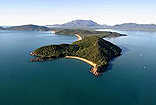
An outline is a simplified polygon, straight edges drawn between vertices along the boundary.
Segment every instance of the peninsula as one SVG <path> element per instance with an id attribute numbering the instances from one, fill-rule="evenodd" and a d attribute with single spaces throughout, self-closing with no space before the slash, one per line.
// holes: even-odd
<path id="1" fill-rule="evenodd" d="M 117 32 L 103 31 L 98 31 L 90 29 L 54 29 L 55 33 L 55 34 L 60 35 L 77 35 L 75 36 L 79 35 L 82 39 L 83 38 L 90 36 L 97 36 L 101 38 L 108 37 L 110 38 L 113 37 L 127 36 L 128 35 L 117 33 Z"/>
<path id="2" fill-rule="evenodd" d="M 90 72 L 96 76 L 102 75 L 100 74 L 105 71 L 108 65 L 110 60 L 116 57 L 121 55 L 121 49 L 117 46 L 109 42 L 98 36 L 91 36 L 93 35 L 85 37 L 81 40 L 79 40 L 70 44 L 51 45 L 41 47 L 32 52 L 31 51 L 31 55 L 38 57 L 35 59 L 31 59 L 31 62 L 37 61 L 52 60 L 58 59 L 61 58 L 69 58 L 78 59 L 83 61 L 86 62 L 92 66 L 92 67 L 90 70 Z"/>

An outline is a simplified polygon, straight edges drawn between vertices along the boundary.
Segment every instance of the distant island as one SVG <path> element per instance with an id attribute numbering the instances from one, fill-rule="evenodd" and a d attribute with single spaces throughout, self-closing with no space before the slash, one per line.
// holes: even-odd
<path id="1" fill-rule="evenodd" d="M 14 26 L 6 28 L 3 29 L 5 30 L 31 30 L 44 31 L 49 31 L 50 29 L 48 27 L 35 25 L 30 24 L 30 25 Z"/>
<path id="2" fill-rule="evenodd" d="M 125 24 L 121 24 L 108 27 L 110 29 L 123 30 L 132 30 L 145 31 L 156 31 L 156 25 L 154 24 L 143 24 L 129 23 L 123 23 Z"/>
<path id="3" fill-rule="evenodd" d="M 102 32 L 99 33 L 97 31 L 79 30 L 67 29 L 63 29 L 65 30 L 58 30 L 57 29 L 56 34 L 76 35 L 75 34 L 80 37 L 83 36 L 83 38 L 79 38 L 79 40 L 70 44 L 51 45 L 41 47 L 32 52 L 31 51 L 31 55 L 38 57 L 34 59 L 29 60 L 32 62 L 38 61 L 53 60 L 61 58 L 69 58 L 78 59 L 86 62 L 92 66 L 92 67 L 90 70 L 90 72 L 97 76 L 101 75 L 102 72 L 104 72 L 109 64 L 109 61 L 114 58 L 120 56 L 121 54 L 122 49 L 121 49 L 117 46 L 103 39 L 103 37 L 114 36 L 114 35 L 115 34 L 110 32 L 111 33 L 106 32 L 106 34 L 102 35 L 104 32 L 100 33 Z M 116 34 L 118 34 L 117 37 L 121 35 L 118 33 L 114 33 Z M 97 35 L 94 34 L 96 34 L 97 32 Z M 99 36 L 100 35 L 102 36 Z"/>

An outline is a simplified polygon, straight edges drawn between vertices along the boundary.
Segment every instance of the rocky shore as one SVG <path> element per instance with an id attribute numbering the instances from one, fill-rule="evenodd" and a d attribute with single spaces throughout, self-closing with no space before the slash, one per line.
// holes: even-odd
<path id="1" fill-rule="evenodd" d="M 31 59 L 30 58 L 30 62 L 41 62 L 49 60 L 47 61 L 49 61 L 57 59 L 56 57 L 44 57 L 40 56 L 35 53 L 31 52 L 30 54 L 31 56 L 35 56 L 37 58 Z"/>
<path id="2" fill-rule="evenodd" d="M 96 76 L 98 76 L 102 75 L 103 72 L 107 69 L 108 65 L 102 65 L 104 66 L 95 65 L 97 66 L 93 66 L 90 70 L 90 72 Z"/>
<path id="3" fill-rule="evenodd" d="M 98 68 L 95 66 L 96 67 L 92 67 L 90 70 L 90 73 L 94 74 L 96 76 L 100 76 L 101 74 L 102 73 L 98 72 Z"/>

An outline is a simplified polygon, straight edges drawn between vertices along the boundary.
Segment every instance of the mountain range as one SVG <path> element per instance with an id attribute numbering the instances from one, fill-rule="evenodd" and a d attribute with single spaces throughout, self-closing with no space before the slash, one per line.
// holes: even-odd
<path id="1" fill-rule="evenodd" d="M 44 26 L 32 25 L 33 24 L 18 26 L 7 27 L 3 28 L 5 27 L 0 27 L 0 30 L 33 30 L 48 31 L 54 28 L 61 28 L 72 29 L 76 28 L 80 29 L 87 28 L 95 29 L 99 28 L 104 29 L 109 29 L 124 30 L 133 30 L 148 31 L 156 31 L 156 25 L 154 24 L 144 24 L 130 23 L 118 24 L 113 26 L 105 25 L 101 25 L 91 20 L 83 20 L 77 19 L 79 20 L 75 20 L 62 24 L 48 25 Z"/>
<path id="2" fill-rule="evenodd" d="M 110 29 L 125 30 L 135 30 L 150 31 L 156 31 L 156 25 L 154 24 L 142 24 L 132 23 L 128 23 L 118 24 L 113 26 L 105 25 L 101 25 L 91 20 L 81 20 L 77 19 L 79 20 L 73 20 L 73 21 L 62 24 L 48 25 L 46 26 L 52 28 L 52 27 L 59 28 L 101 28 Z"/>

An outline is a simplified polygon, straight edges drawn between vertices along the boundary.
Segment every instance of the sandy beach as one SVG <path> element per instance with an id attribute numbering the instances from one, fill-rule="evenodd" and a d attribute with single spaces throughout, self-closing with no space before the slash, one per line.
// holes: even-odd
<path id="1" fill-rule="evenodd" d="M 89 64 L 94 67 L 97 65 L 91 61 L 88 60 L 83 58 L 72 56 L 66 56 L 66 58 L 69 58 L 81 60 Z"/>
<path id="2" fill-rule="evenodd" d="M 80 35 L 76 34 L 75 34 L 78 38 L 78 40 L 82 40 L 82 37 Z"/>
<path id="3" fill-rule="evenodd" d="M 55 34 L 55 31 L 52 31 L 52 34 Z"/>
<path id="4" fill-rule="evenodd" d="M 80 35 L 76 34 L 75 33 L 76 37 L 77 35 L 78 41 L 83 39 L 82 38 Z M 52 30 L 52 34 L 55 34 L 57 32 L 53 31 Z"/>

